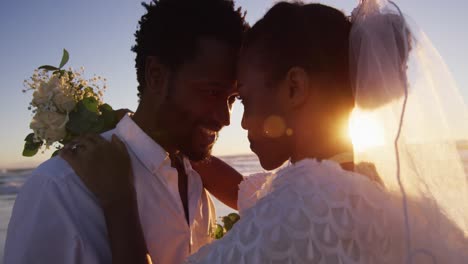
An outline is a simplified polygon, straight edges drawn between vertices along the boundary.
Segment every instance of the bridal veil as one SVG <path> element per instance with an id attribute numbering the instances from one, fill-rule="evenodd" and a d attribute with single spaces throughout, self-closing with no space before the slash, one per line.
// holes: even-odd
<path id="1" fill-rule="evenodd" d="M 350 66 L 355 97 L 354 120 L 373 120 L 380 128 L 379 140 L 372 146 L 363 147 L 355 146 L 355 163 L 366 162 L 373 163 L 386 188 L 397 196 L 401 205 L 402 223 L 406 253 L 406 263 L 414 263 L 416 258 L 425 257 L 438 264 L 435 251 L 447 249 L 462 250 L 468 248 L 465 241 L 468 234 L 468 189 L 467 178 L 461 153 L 461 147 L 468 138 L 468 112 L 453 78 L 445 63 L 426 35 L 391 1 L 381 0 L 362 0 L 352 15 L 353 26 L 350 38 Z M 462 263 L 462 257 L 453 256 L 453 263 Z"/>

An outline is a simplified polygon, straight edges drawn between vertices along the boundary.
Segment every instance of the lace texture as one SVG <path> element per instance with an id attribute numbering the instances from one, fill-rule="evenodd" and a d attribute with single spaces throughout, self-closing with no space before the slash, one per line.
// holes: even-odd
<path id="1" fill-rule="evenodd" d="M 267 190 L 269 190 L 273 179 L 274 173 L 265 172 L 263 173 L 257 173 L 244 178 L 244 179 L 239 185 L 239 190 L 238 197 L 242 197 L 242 199 L 238 199 L 238 205 L 239 213 L 242 214 L 245 210 L 250 208 L 261 198 L 266 195 Z"/>
<path id="2" fill-rule="evenodd" d="M 371 181 L 364 176 L 342 170 L 338 164 L 330 161 L 318 162 L 314 160 L 305 160 L 280 171 L 275 175 L 264 177 L 266 183 L 271 177 L 271 185 L 263 184 L 263 192 L 267 192 L 255 204 L 241 212 L 241 219 L 225 238 L 204 247 L 189 259 L 188 263 L 352 263 L 402 263 L 402 248 L 397 241 L 402 234 L 402 230 L 389 231 L 391 227 L 389 221 L 399 221 L 390 218 L 392 201 L 385 196 L 385 192 L 380 185 Z M 250 205 L 252 201 L 251 196 L 247 197 Z M 245 197 L 240 196 L 240 205 Z"/>
<path id="3" fill-rule="evenodd" d="M 404 218 L 401 214 L 401 194 L 390 192 L 379 183 L 363 175 L 343 170 L 337 163 L 329 161 L 320 162 L 308 159 L 285 168 L 274 174 L 259 174 L 249 183 L 245 182 L 240 185 L 239 204 L 247 204 L 251 207 L 241 208 L 241 219 L 225 237 L 202 248 L 188 259 L 186 263 L 270 263 L 363 264 L 406 263 Z M 468 247 L 465 237 L 449 219 L 438 221 L 439 228 L 448 231 L 444 236 L 427 231 L 432 224 L 430 219 L 425 219 L 423 214 L 419 214 L 417 209 L 423 207 L 426 200 L 409 199 L 408 205 L 413 213 L 411 223 L 414 228 L 413 244 L 423 250 L 412 257 L 412 263 L 422 264 L 439 263 L 468 263 Z M 250 184 L 263 186 L 256 192 L 246 191 L 242 189 Z M 432 254 L 425 254 L 424 250 L 429 251 Z M 249 194 L 246 198 L 241 194 Z"/>

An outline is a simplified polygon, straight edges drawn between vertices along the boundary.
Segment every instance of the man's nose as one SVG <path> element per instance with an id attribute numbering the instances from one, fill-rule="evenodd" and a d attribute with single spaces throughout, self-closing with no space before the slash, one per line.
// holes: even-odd
<path id="1" fill-rule="evenodd" d="M 222 126 L 229 126 L 230 124 L 230 120 L 231 108 L 228 102 L 226 101 L 218 104 L 217 105 L 216 109 L 214 109 L 213 115 L 218 124 L 219 124 Z"/>

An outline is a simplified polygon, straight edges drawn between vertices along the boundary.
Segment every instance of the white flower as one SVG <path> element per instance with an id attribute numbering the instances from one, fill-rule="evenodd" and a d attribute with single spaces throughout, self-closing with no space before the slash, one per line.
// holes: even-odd
<path id="1" fill-rule="evenodd" d="M 69 115 L 55 112 L 44 111 L 40 112 L 37 112 L 33 118 L 32 123 L 31 121 L 30 127 L 39 138 L 46 140 L 47 143 L 51 143 L 53 142 L 62 140 L 66 135 L 66 128 L 65 126 L 68 121 L 68 116 Z"/>
<path id="2" fill-rule="evenodd" d="M 64 112 L 70 112 L 75 108 L 76 104 L 73 95 L 68 95 L 62 92 L 57 94 L 56 94 L 53 99 L 54 102 L 58 109 Z"/>
<path id="3" fill-rule="evenodd" d="M 32 120 L 30 124 L 30 128 L 34 130 L 35 131 L 39 131 L 44 129 L 47 127 L 46 124 L 43 119 L 44 119 L 42 112 L 37 112 L 39 113 L 36 113 Z M 40 133 L 36 133 L 34 134 L 38 134 Z"/>
<path id="4" fill-rule="evenodd" d="M 33 94 L 33 98 L 32 102 L 34 106 L 39 106 L 48 104 L 54 95 L 54 94 L 57 88 L 58 90 L 60 85 L 60 80 L 55 76 L 56 75 L 52 76 L 48 82 L 42 81 L 39 82 L 37 88 Z"/>
<path id="5" fill-rule="evenodd" d="M 103 93 L 106 88 L 105 79 L 99 76 L 95 76 L 88 80 L 84 79 L 84 68 L 81 66 L 80 70 L 74 70 L 70 67 L 69 71 L 54 73 L 44 70 L 35 70 L 32 76 L 24 82 L 25 91 L 33 90 L 33 98 L 28 109 L 31 110 L 34 115 L 29 127 L 34 131 L 34 140 L 38 142 L 44 142 L 46 148 L 64 139 L 67 135 L 66 125 L 69 119 L 68 114 L 75 108 L 77 103 L 84 98 L 89 97 L 94 97 L 101 105 Z"/>
<path id="6" fill-rule="evenodd" d="M 46 89 L 47 85 L 46 83 L 41 81 L 38 85 L 36 90 L 34 91 L 33 96 L 32 104 L 35 106 L 38 106 L 47 104 L 49 100 L 50 99 Z"/>
<path id="7" fill-rule="evenodd" d="M 35 92 L 34 90 L 32 104 L 37 107 L 41 105 L 46 105 L 49 99 L 45 93 L 41 93 L 39 88 Z"/>

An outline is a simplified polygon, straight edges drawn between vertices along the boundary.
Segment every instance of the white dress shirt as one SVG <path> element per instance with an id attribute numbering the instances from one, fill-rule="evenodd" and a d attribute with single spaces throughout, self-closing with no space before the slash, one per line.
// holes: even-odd
<path id="1" fill-rule="evenodd" d="M 17 196 L 8 229 L 4 260 L 5 264 L 48 263 L 90 263 L 111 263 L 111 256 L 104 216 L 95 196 L 88 190 L 68 164 L 58 156 L 45 162 L 34 171 Z M 126 116 L 119 123 L 115 129 L 102 135 L 109 140 L 112 134 L 119 136 L 126 145 L 131 159 L 137 196 L 139 215 L 148 249 L 154 263 L 182 263 L 186 257 L 211 241 L 210 233 L 216 221 L 214 206 L 209 194 L 203 187 L 200 176 L 192 169 L 188 160 L 184 160 L 188 181 L 189 226 L 186 219 L 183 206 L 178 189 L 178 174 L 176 169 L 171 167 L 171 163 L 167 153 L 135 124 L 130 117 Z"/>

